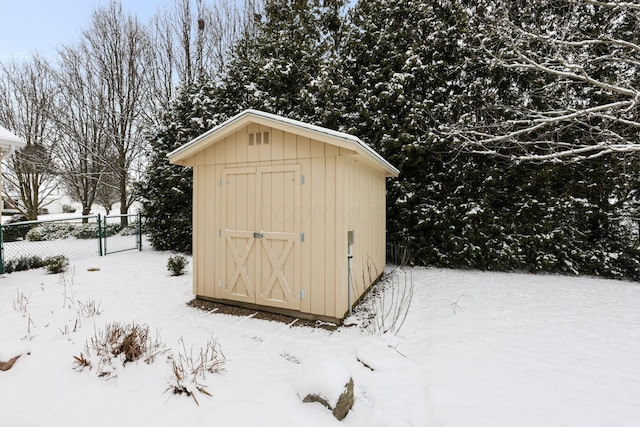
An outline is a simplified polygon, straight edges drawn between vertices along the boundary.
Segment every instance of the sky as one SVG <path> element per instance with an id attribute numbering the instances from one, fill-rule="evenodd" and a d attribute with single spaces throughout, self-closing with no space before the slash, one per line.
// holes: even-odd
<path id="1" fill-rule="evenodd" d="M 48 57 L 55 55 L 57 46 L 70 43 L 78 39 L 82 30 L 88 27 L 93 10 L 98 6 L 108 4 L 108 0 L 0 0 L 0 60 L 11 58 L 25 58 L 36 52 Z M 136 14 L 144 23 L 162 6 L 171 4 L 171 0 L 121 0 L 124 10 Z"/>

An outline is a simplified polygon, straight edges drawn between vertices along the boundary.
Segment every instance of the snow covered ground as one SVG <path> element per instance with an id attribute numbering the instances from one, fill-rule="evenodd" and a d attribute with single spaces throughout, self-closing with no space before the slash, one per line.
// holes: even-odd
<path id="1" fill-rule="evenodd" d="M 486 273 L 414 268 L 415 295 L 406 323 L 397 336 L 378 337 L 351 326 L 332 331 L 200 311 L 185 305 L 191 298 L 191 275 L 170 278 L 166 269 L 168 254 L 146 249 L 74 261 L 65 288 L 60 277 L 45 274 L 43 269 L 10 274 L 0 278 L 0 356 L 29 349 L 31 354 L 22 356 L 10 371 L 0 372 L 0 424 L 10 426 L 206 426 L 614 426 L 640 426 L 640 284 L 584 278 Z M 85 342 L 109 322 L 147 323 L 174 352 L 181 348 L 180 340 L 197 351 L 213 334 L 227 359 L 224 372 L 208 375 L 205 382 L 212 397 L 197 393 L 198 407 L 191 398 L 166 392 L 172 371 L 165 355 L 152 364 L 129 364 L 110 379 L 99 378 L 93 371 L 74 371 L 73 357 L 83 352 Z M 296 392 L 302 377 L 327 360 L 337 360 L 347 367 L 354 381 L 356 401 L 352 410 L 340 423 L 319 403 L 302 403 Z M 100 304 L 101 315 L 82 319 L 76 326 L 78 306 L 91 300 Z M 358 361 L 358 357 L 373 367 L 373 372 Z"/>

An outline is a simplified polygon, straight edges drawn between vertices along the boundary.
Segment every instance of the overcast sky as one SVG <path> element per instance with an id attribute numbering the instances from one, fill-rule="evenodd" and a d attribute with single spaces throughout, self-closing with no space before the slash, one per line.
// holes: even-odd
<path id="1" fill-rule="evenodd" d="M 81 31 L 89 25 L 91 15 L 96 6 L 102 4 L 108 4 L 108 0 L 0 0 L 0 61 L 10 57 L 20 58 L 27 57 L 33 52 L 38 52 L 46 56 L 54 56 L 56 47 L 62 44 L 69 44 L 78 38 Z M 156 12 L 159 6 L 172 4 L 172 0 L 121 0 L 124 9 L 136 14 L 144 23 Z"/>

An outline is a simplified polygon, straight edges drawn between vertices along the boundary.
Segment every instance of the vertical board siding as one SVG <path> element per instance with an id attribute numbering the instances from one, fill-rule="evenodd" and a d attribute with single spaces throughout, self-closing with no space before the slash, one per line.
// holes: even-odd
<path id="1" fill-rule="evenodd" d="M 332 317 L 336 317 L 335 277 L 336 267 L 336 236 L 334 231 L 336 228 L 336 157 L 325 157 L 326 171 L 325 177 L 326 181 L 325 202 L 325 254 L 325 268 L 327 272 L 327 279 L 324 284 L 325 298 L 325 315 Z"/>
<path id="2" fill-rule="evenodd" d="M 311 287 L 312 273 L 311 269 L 312 263 L 312 255 L 310 239 L 311 233 L 311 211 L 312 207 L 311 196 L 311 160 L 308 158 L 302 158 L 297 162 L 300 164 L 301 174 L 305 176 L 305 184 L 300 186 L 301 194 L 301 199 L 299 212 L 296 212 L 300 222 L 300 231 L 305 233 L 305 242 L 301 243 L 300 248 L 300 288 L 304 293 L 305 297 L 301 299 L 301 311 L 307 313 L 311 313 Z M 298 143 L 298 153 L 301 153 L 301 145 Z"/>
<path id="3" fill-rule="evenodd" d="M 325 177 L 325 159 L 320 157 L 311 159 L 311 169 L 307 181 L 305 190 L 311 193 L 310 198 L 311 202 L 310 209 L 310 231 L 304 243 L 310 246 L 311 258 L 311 274 L 310 291 L 308 297 L 311 301 L 310 306 L 310 313 L 325 313 L 325 296 L 324 291 L 326 267 L 325 260 L 326 256 L 325 249 L 326 212 L 325 195 L 326 184 Z"/>
<path id="4" fill-rule="evenodd" d="M 334 317 L 343 317 L 343 315 L 348 309 L 348 279 L 347 226 L 345 204 L 348 193 L 346 188 L 348 185 L 346 171 L 345 158 L 339 157 L 333 157 L 335 160 L 335 171 L 334 175 L 335 179 L 335 224 L 332 231 L 334 236 L 334 276 L 333 280 L 334 284 L 332 291 L 334 296 L 335 306 L 335 313 Z"/>
<path id="5" fill-rule="evenodd" d="M 204 218 L 200 220 L 204 227 L 205 245 L 204 255 L 202 261 L 204 264 L 204 283 L 203 287 L 206 294 L 211 295 L 215 294 L 215 272 L 212 261 L 215 256 L 215 239 L 208 237 L 215 235 L 215 231 L 216 222 L 209 220 L 215 217 L 214 206 L 215 194 L 210 193 L 216 189 L 216 174 L 215 165 L 204 165 L 206 178 L 205 194 L 204 199 L 200 201 L 205 204 L 203 213 Z"/>
<path id="6" fill-rule="evenodd" d="M 204 230 L 206 214 L 205 212 L 206 206 L 206 190 L 207 186 L 206 173 L 206 166 L 196 166 L 194 173 L 195 180 L 199 183 L 196 189 L 194 186 L 197 197 L 198 203 L 194 210 L 195 219 L 193 223 L 193 229 Z M 197 264 L 194 261 L 194 269 L 198 272 L 194 272 L 201 284 L 199 287 L 201 291 L 206 292 L 206 278 L 205 274 L 206 260 L 206 253 L 205 249 L 206 233 L 196 240 L 193 250 L 198 254 Z M 205 153 L 200 153 L 203 158 Z"/>
<path id="7" fill-rule="evenodd" d="M 196 251 L 201 239 L 206 237 L 201 233 L 196 232 L 199 219 L 198 212 L 200 205 L 204 200 L 199 199 L 199 187 L 207 184 L 202 182 L 198 179 L 199 167 L 193 166 L 193 173 L 192 220 L 192 241 L 193 263 L 192 267 L 193 273 L 193 291 L 195 295 L 205 295 L 205 290 L 204 288 L 205 284 L 204 279 L 198 276 L 198 271 L 203 255 Z"/>
<path id="8" fill-rule="evenodd" d="M 194 165 L 193 235 L 194 251 L 194 293 L 201 297 L 226 298 L 218 283 L 228 269 L 234 269 L 233 262 L 224 256 L 225 243 L 223 228 L 240 226 L 252 230 L 262 223 L 272 232 L 304 233 L 304 243 L 296 239 L 295 252 L 296 265 L 285 265 L 282 272 L 288 277 L 298 277 L 295 298 L 299 300 L 299 308 L 301 312 L 336 318 L 342 317 L 348 310 L 347 230 L 354 229 L 356 238 L 353 253 L 354 302 L 385 268 L 385 177 L 358 161 L 353 151 L 280 130 L 252 124 L 209 146 L 188 160 Z M 248 179 L 248 175 L 234 175 L 235 188 L 226 192 L 225 201 L 220 184 L 226 170 L 237 168 L 253 169 L 298 164 L 295 174 L 274 169 L 256 179 Z M 248 132 L 270 132 L 269 144 L 248 146 Z M 271 266 L 265 252 L 256 258 L 256 268 L 269 271 Z M 274 252 L 278 254 L 285 250 L 286 240 L 271 241 Z M 287 300 L 281 288 L 274 287 L 268 298 Z M 229 203 L 235 206 L 235 215 L 228 215 L 224 206 Z M 290 229 L 289 222 L 283 219 L 291 215 L 295 217 L 295 230 Z M 247 241 L 238 239 L 235 244 L 239 251 Z M 295 184 L 296 192 L 275 190 L 292 188 L 290 180 Z M 256 191 L 261 193 L 262 206 L 257 205 Z M 285 212 L 270 208 L 284 205 Z M 299 289 L 305 296 L 300 300 Z M 295 199 L 300 204 L 293 208 Z"/>
<path id="9" fill-rule="evenodd" d="M 353 301 L 357 300 L 371 285 L 374 280 L 383 272 L 386 264 L 385 257 L 385 209 L 386 197 L 385 193 L 386 181 L 384 176 L 377 173 L 359 162 L 350 159 L 348 170 L 348 198 L 345 202 L 348 222 L 347 228 L 355 230 L 355 242 L 352 249 L 354 257 L 352 261 L 354 288 Z"/>

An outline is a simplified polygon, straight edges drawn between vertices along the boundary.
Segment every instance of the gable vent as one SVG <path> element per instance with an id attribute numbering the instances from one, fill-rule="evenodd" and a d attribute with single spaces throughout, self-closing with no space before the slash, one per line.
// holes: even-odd
<path id="1" fill-rule="evenodd" d="M 267 131 L 263 132 L 249 133 L 248 136 L 248 144 L 249 146 L 270 144 L 270 133 Z"/>

